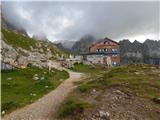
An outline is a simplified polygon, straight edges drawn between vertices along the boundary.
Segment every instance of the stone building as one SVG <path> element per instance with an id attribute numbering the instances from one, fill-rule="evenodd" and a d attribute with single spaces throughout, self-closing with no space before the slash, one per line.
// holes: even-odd
<path id="1" fill-rule="evenodd" d="M 100 40 L 97 42 L 91 45 L 89 49 L 89 53 L 83 54 L 85 60 L 86 60 L 93 64 L 104 64 L 108 66 L 115 66 L 120 65 L 120 44 L 108 38 L 103 38 L 105 39 Z"/>

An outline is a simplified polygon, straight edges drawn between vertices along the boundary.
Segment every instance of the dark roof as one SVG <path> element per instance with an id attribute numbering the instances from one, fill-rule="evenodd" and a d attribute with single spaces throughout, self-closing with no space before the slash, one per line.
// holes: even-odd
<path id="1" fill-rule="evenodd" d="M 110 41 L 119 45 L 121 45 L 119 43 L 106 37 L 107 38 L 101 39 L 97 41 L 90 46 L 92 46 L 98 43 L 103 42 Z"/>

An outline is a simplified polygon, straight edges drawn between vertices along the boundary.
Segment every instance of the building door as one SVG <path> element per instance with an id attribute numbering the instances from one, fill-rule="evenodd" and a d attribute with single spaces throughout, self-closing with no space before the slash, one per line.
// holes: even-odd
<path id="1" fill-rule="evenodd" d="M 103 58 L 103 64 L 107 65 L 107 57 L 105 55 Z"/>
<path id="2" fill-rule="evenodd" d="M 111 57 L 109 56 L 107 56 L 106 59 L 107 66 L 112 66 L 112 64 Z"/>

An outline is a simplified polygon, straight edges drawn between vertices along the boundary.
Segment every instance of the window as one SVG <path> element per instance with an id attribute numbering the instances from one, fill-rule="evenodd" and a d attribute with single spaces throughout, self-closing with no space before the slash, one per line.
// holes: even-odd
<path id="1" fill-rule="evenodd" d="M 101 52 L 104 52 L 104 49 L 101 49 Z"/>
<path id="2" fill-rule="evenodd" d="M 100 50 L 100 48 L 95 51 L 97 52 L 107 52 L 107 49 L 105 48 L 101 48 Z"/>
<path id="3" fill-rule="evenodd" d="M 118 55 L 116 54 L 112 54 L 112 57 L 116 57 Z"/>
<path id="4" fill-rule="evenodd" d="M 112 65 L 116 65 L 117 64 L 116 61 L 112 61 Z"/>
<path id="5" fill-rule="evenodd" d="M 112 51 L 112 53 L 116 53 L 117 51 L 118 50 L 113 48 Z"/>
<path id="6" fill-rule="evenodd" d="M 104 52 L 107 52 L 107 50 L 108 49 L 104 48 Z"/>
<path id="7" fill-rule="evenodd" d="M 104 44 L 110 44 L 110 42 L 109 41 L 105 41 Z"/>

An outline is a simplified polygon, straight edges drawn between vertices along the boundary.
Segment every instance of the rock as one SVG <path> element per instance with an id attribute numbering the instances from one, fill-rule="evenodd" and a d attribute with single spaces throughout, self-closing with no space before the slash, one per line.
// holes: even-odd
<path id="1" fill-rule="evenodd" d="M 124 93 L 122 91 L 118 90 L 116 90 L 115 93 L 119 95 L 124 95 Z"/>
<path id="2" fill-rule="evenodd" d="M 38 74 L 34 74 L 34 76 L 38 76 Z"/>
<path id="3" fill-rule="evenodd" d="M 44 72 L 45 75 L 47 72 Z"/>
<path id="4" fill-rule="evenodd" d="M 45 88 L 48 88 L 48 86 L 45 86 Z"/>
<path id="5" fill-rule="evenodd" d="M 137 72 L 133 72 L 137 75 L 141 74 L 138 72 Z"/>
<path id="6" fill-rule="evenodd" d="M 94 90 L 93 88 L 93 92 L 96 92 L 95 88 Z"/>
<path id="7" fill-rule="evenodd" d="M 91 116 L 94 118 L 95 118 L 99 117 L 99 113 L 96 113 Z"/>
<path id="8" fill-rule="evenodd" d="M 33 96 L 36 96 L 36 94 L 33 94 Z"/>
<path id="9" fill-rule="evenodd" d="M 2 115 L 6 114 L 5 113 L 4 109 L 2 112 Z"/>
<path id="10" fill-rule="evenodd" d="M 156 97 L 158 98 L 154 98 L 153 101 L 158 104 L 160 104 L 160 97 Z"/>
<path id="11" fill-rule="evenodd" d="M 34 75 L 33 80 L 39 80 L 39 77 L 35 76 Z"/>
<path id="12" fill-rule="evenodd" d="M 104 119 L 108 120 L 110 116 L 109 112 L 101 111 L 99 111 L 99 117 Z"/>
<path id="13" fill-rule="evenodd" d="M 11 46 L 7 44 L 2 40 L 1 41 L 1 50 L 2 60 L 6 63 L 14 63 L 14 62 L 17 58 L 18 54 L 16 50 Z"/>
<path id="14" fill-rule="evenodd" d="M 8 78 L 6 79 L 8 80 L 12 80 L 12 78 L 10 77 Z"/>
<path id="15" fill-rule="evenodd" d="M 40 80 L 44 80 L 44 77 L 41 77 Z"/>
<path id="16" fill-rule="evenodd" d="M 19 57 L 17 61 L 19 65 L 22 65 L 27 66 L 27 65 L 29 62 L 28 57 L 24 56 L 19 56 Z"/>

